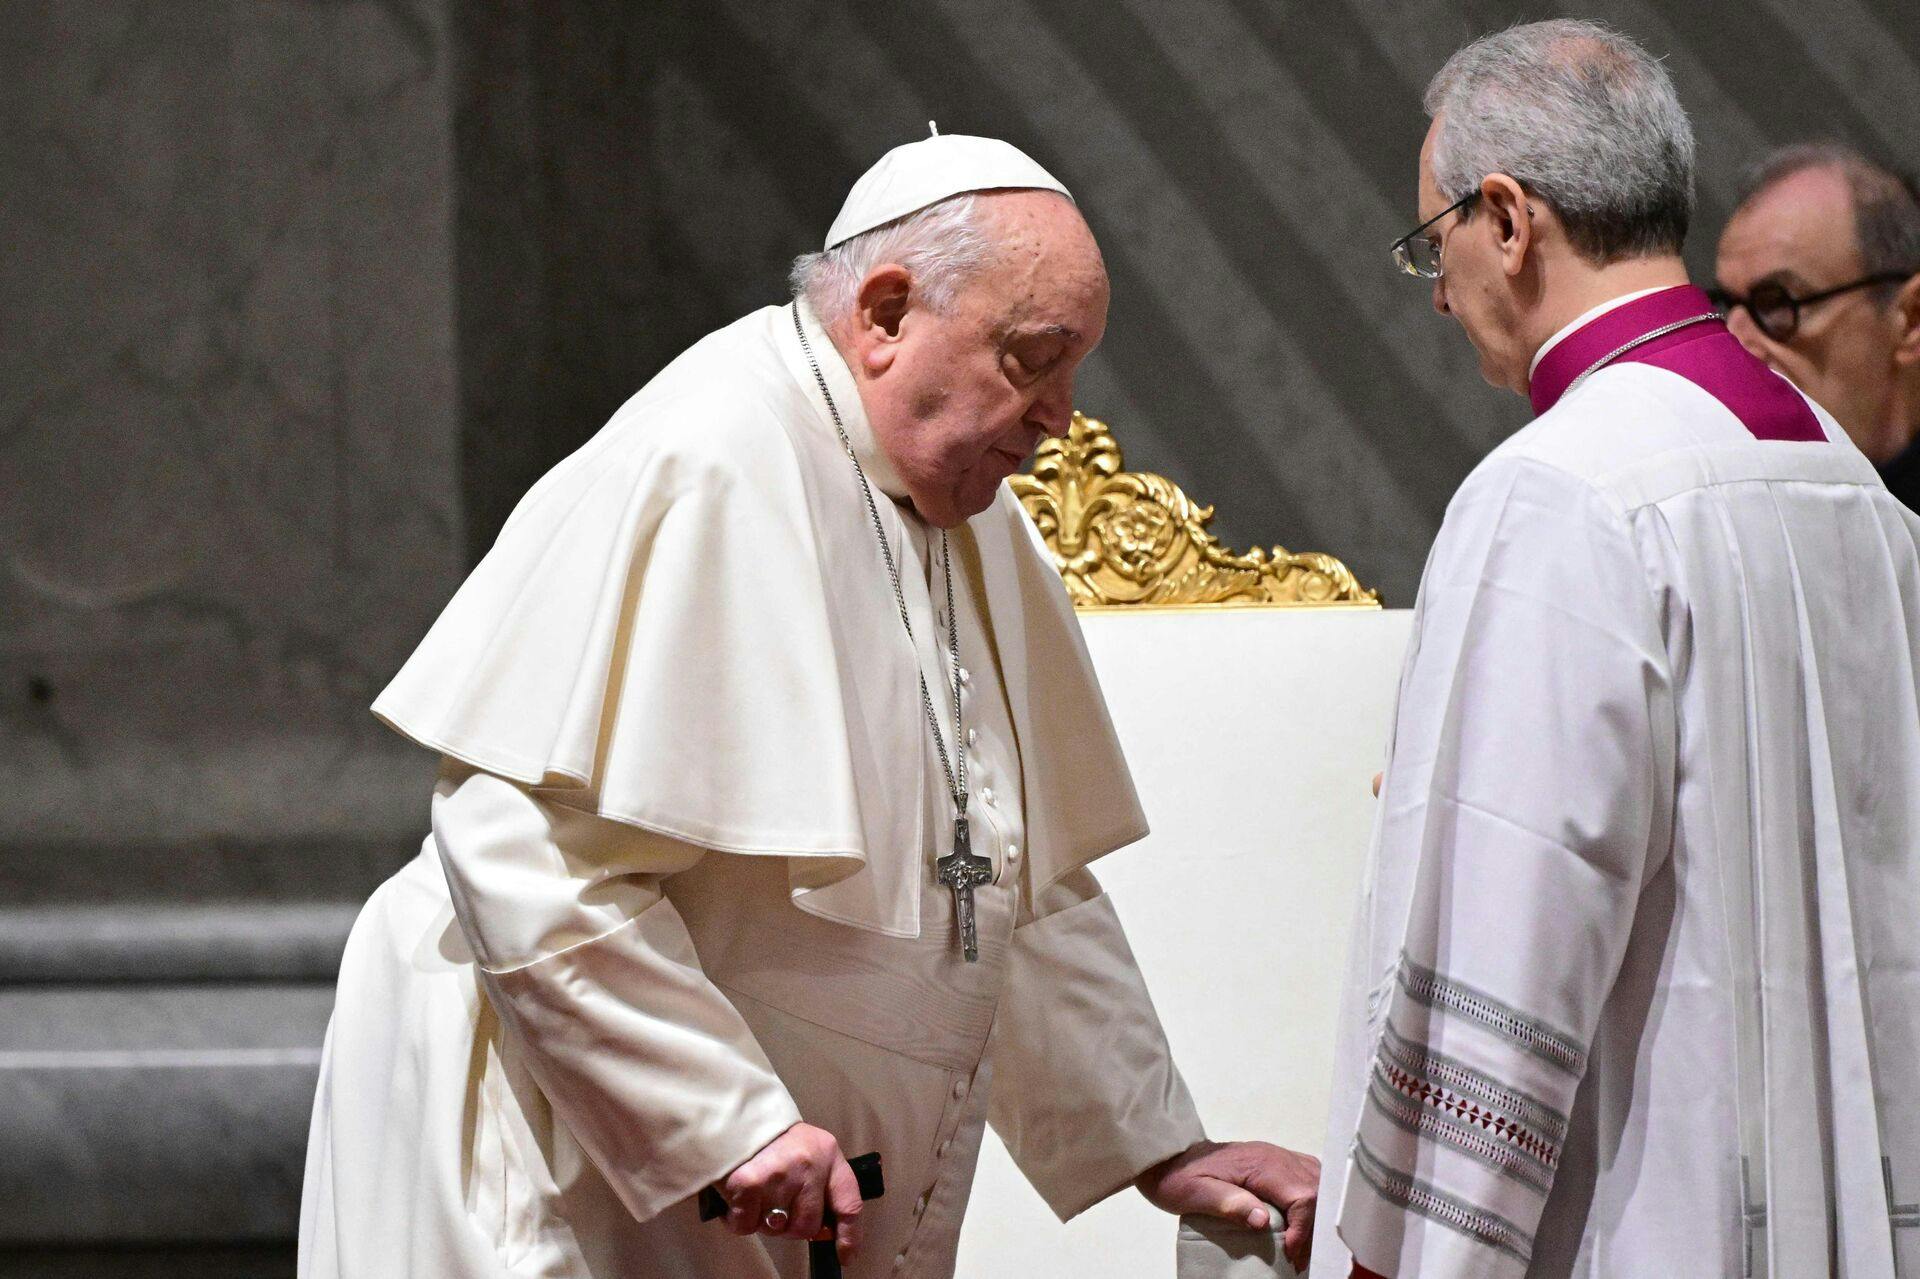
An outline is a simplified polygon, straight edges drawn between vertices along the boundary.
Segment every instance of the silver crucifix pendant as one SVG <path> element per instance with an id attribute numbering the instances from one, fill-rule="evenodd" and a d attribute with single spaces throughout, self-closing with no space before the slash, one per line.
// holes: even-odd
<path id="1" fill-rule="evenodd" d="M 956 818 L 954 834 L 954 851 L 936 861 L 936 874 L 939 881 L 950 888 L 954 895 L 964 957 L 967 962 L 978 962 L 978 938 L 974 907 L 974 889 L 989 882 L 992 877 L 992 861 L 971 854 L 968 820 L 964 815 Z"/>

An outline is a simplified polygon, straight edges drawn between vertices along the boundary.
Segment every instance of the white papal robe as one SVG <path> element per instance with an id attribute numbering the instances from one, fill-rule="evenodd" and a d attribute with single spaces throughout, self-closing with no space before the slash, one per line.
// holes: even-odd
<path id="1" fill-rule="evenodd" d="M 1655 291 L 1585 316 L 1543 353 L 1533 373 L 1537 420 L 1493 451 L 1452 500 L 1422 581 L 1348 979 L 1313 1274 L 1345 1279 L 1352 1259 L 1385 1276 L 1755 1276 L 1883 1279 L 1920 1273 L 1920 710 L 1916 700 L 1920 521 L 1898 504 L 1833 420 L 1742 350 L 1719 321 L 1673 329 L 1563 395 L 1577 373 L 1632 339 L 1713 308 L 1697 289 Z"/>
<path id="2" fill-rule="evenodd" d="M 807 1272 L 804 1243 L 739 1237 L 698 1219 L 693 1197 L 802 1118 L 833 1133 L 847 1154 L 882 1153 L 888 1194 L 863 1211 L 866 1242 L 847 1275 L 949 1276 L 984 1124 L 989 1119 L 1052 1208 L 1069 1217 L 1203 1135 L 1116 917 L 1084 864 L 1145 832 L 1143 819 L 1060 581 L 1010 493 L 952 535 L 965 733 L 956 743 L 949 700 L 934 693 L 943 735 L 968 759 L 973 850 L 993 861 L 994 881 L 977 891 L 981 961 L 961 961 L 950 894 L 931 875 L 952 834 L 952 810 L 917 688 L 950 688 L 937 543 L 874 442 L 849 370 L 803 307 L 812 349 L 880 500 L 918 642 L 905 637 L 865 507 L 786 308 L 769 308 L 707 338 L 651 382 L 590 443 L 538 483 L 374 711 L 445 759 L 422 854 L 373 896 L 349 940 L 315 1108 L 302 1213 L 301 1274 L 311 1279 L 505 1275 L 796 1278 Z"/>

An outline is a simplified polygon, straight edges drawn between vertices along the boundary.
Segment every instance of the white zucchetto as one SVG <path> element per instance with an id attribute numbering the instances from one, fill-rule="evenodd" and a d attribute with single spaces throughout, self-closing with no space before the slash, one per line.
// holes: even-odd
<path id="1" fill-rule="evenodd" d="M 824 248 L 829 250 L 851 238 L 950 197 L 966 193 L 1013 189 L 1046 189 L 1073 198 L 1064 185 L 1018 148 L 999 139 L 962 135 L 937 135 L 891 149 L 856 182 L 826 236 Z"/>

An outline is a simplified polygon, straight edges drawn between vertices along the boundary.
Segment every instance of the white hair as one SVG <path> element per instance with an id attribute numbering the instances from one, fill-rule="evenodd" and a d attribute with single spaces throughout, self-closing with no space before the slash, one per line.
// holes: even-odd
<path id="1" fill-rule="evenodd" d="M 1680 250 L 1693 209 L 1695 141 L 1690 123 L 1665 68 L 1633 39 L 1593 22 L 1554 20 L 1521 25 L 1482 38 L 1456 52 L 1427 87 L 1424 103 L 1428 115 L 1441 118 L 1432 153 L 1433 180 L 1450 203 L 1475 190 L 1490 173 L 1506 174 L 1555 209 L 1578 252 L 1599 263 Z"/>
<path id="2" fill-rule="evenodd" d="M 962 286 L 992 260 L 999 245 L 986 226 L 975 194 L 968 193 L 948 198 L 853 237 L 832 248 L 798 256 L 788 276 L 795 295 L 803 298 L 823 324 L 833 324 L 853 311 L 860 284 L 875 267 L 895 263 L 910 271 L 917 293 L 934 311 L 945 310 Z"/>

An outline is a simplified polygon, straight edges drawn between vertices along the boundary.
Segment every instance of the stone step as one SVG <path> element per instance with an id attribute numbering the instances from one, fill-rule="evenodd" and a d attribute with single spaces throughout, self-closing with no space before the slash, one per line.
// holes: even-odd
<path id="1" fill-rule="evenodd" d="M 276 903 L 227 902 L 210 904 L 139 903 L 0 907 L 0 985 L 63 983 L 178 983 L 198 981 L 331 982 L 360 904 L 343 902 Z"/>
<path id="2" fill-rule="evenodd" d="M 0 1248 L 217 1241 L 229 1244 L 284 1243 L 295 1235 L 308 1122 L 333 990 L 330 983 L 203 983 L 109 987 L 43 986 L 0 989 L 0 1165 Z"/>
<path id="3" fill-rule="evenodd" d="M 196 904 L 214 902 L 364 901 L 376 886 L 420 851 L 422 832 L 379 839 L 288 840 L 262 843 L 211 838 L 186 844 L 137 845 L 114 841 L 75 843 L 24 843 L 0 841 L 0 901 L 8 906 Z"/>
<path id="4" fill-rule="evenodd" d="M 241 1245 L 202 1244 L 0 1248 L 0 1274 L 9 1279 L 296 1279 L 296 1253 L 292 1243 Z"/>

